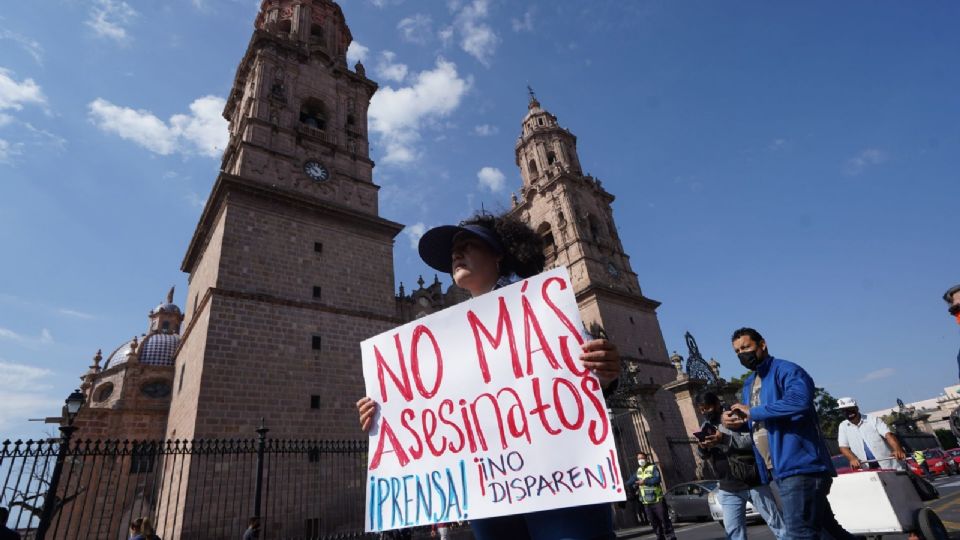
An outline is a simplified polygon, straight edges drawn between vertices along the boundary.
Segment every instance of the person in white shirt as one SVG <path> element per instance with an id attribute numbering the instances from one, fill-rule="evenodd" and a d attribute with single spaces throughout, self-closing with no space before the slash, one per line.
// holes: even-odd
<path id="1" fill-rule="evenodd" d="M 881 418 L 861 414 L 855 399 L 848 397 L 838 399 L 838 407 L 844 414 L 846 418 L 839 426 L 838 441 L 841 453 L 849 460 L 851 468 L 856 469 L 865 468 L 902 469 L 901 461 L 907 458 L 898 440 Z"/>

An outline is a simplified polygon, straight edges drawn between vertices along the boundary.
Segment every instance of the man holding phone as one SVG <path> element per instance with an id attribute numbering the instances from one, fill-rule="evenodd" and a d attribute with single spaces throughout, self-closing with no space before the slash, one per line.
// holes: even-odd
<path id="1" fill-rule="evenodd" d="M 719 485 L 715 495 L 723 513 L 723 524 L 728 540 L 747 540 L 746 516 L 746 505 L 749 500 L 766 522 L 776 538 L 780 540 L 785 539 L 782 515 L 769 485 L 761 482 L 754 453 L 750 434 L 734 432 L 720 424 L 723 410 L 719 397 L 714 392 L 702 392 L 695 397 L 695 404 L 705 419 L 700 430 L 693 435 L 700 441 L 698 451 L 702 458 L 710 460 L 716 473 Z"/>
<path id="2" fill-rule="evenodd" d="M 759 332 L 751 328 L 740 328 L 732 335 L 732 344 L 741 364 L 752 372 L 744 381 L 742 397 L 743 403 L 734 404 L 722 417 L 723 425 L 732 430 L 751 433 L 761 481 L 767 482 L 771 477 L 776 480 L 782 504 L 786 538 L 793 540 L 818 540 L 824 531 L 837 540 L 851 540 L 856 538 L 838 524 L 827 497 L 836 472 L 822 436 L 814 401 L 815 386 L 812 379 L 804 369 L 795 363 L 772 356 Z"/>

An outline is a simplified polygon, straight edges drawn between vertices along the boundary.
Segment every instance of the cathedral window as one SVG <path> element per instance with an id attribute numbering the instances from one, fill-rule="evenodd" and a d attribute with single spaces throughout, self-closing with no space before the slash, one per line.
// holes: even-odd
<path id="1" fill-rule="evenodd" d="M 313 298 L 317 299 L 321 299 L 322 288 L 319 286 L 314 286 L 313 289 Z"/>
<path id="2" fill-rule="evenodd" d="M 355 117 L 353 114 L 348 114 L 346 118 L 346 122 L 347 126 L 354 126 L 356 122 Z"/>
<path id="3" fill-rule="evenodd" d="M 163 321 L 162 325 L 162 329 L 163 333 L 170 333 L 170 322 L 168 321 Z"/>
<path id="4" fill-rule="evenodd" d="M 315 98 L 308 98 L 301 106 L 300 114 L 299 118 L 301 123 L 310 128 L 321 130 L 325 130 L 327 117 L 325 104 L 320 100 Z"/>
<path id="5" fill-rule="evenodd" d="M 320 253 L 324 252 L 323 251 L 323 244 L 320 242 L 315 242 L 314 244 L 314 248 L 315 252 Z"/>
<path id="6" fill-rule="evenodd" d="M 311 395 L 310 398 L 310 408 L 313 409 L 319 409 L 320 407 L 320 396 L 318 395 Z"/>
<path id="7" fill-rule="evenodd" d="M 600 234 L 600 229 L 599 224 L 596 218 L 591 214 L 588 218 L 588 222 L 590 230 L 591 236 L 595 241 L 599 241 L 601 239 Z"/>
<path id="8" fill-rule="evenodd" d="M 549 151 L 547 154 L 547 159 L 548 165 L 553 165 L 556 161 L 556 155 L 553 151 Z"/>
<path id="9" fill-rule="evenodd" d="M 537 228 L 537 232 L 543 240 L 544 244 L 544 254 L 546 259 L 546 263 L 548 264 L 552 263 L 556 255 L 556 246 L 549 222 L 544 222 Z"/>
<path id="10" fill-rule="evenodd" d="M 94 401 L 98 402 L 102 402 L 107 400 L 112 394 L 115 386 L 111 383 L 106 383 L 99 386 L 94 396 Z"/>
<path id="11" fill-rule="evenodd" d="M 310 33 L 313 38 L 316 38 L 317 41 L 322 41 L 323 39 L 324 33 L 322 25 L 318 24 L 312 24 Z"/>
<path id="12" fill-rule="evenodd" d="M 533 175 L 536 175 L 538 171 L 537 167 L 536 162 L 533 158 L 529 162 L 528 167 L 529 173 Z"/>
<path id="13" fill-rule="evenodd" d="M 538 125 L 542 126 L 544 125 L 543 118 L 541 117 L 539 118 L 538 119 Z"/>
<path id="14" fill-rule="evenodd" d="M 321 350 L 322 346 L 322 337 L 318 335 L 313 335 L 312 338 L 312 349 L 317 351 Z"/>

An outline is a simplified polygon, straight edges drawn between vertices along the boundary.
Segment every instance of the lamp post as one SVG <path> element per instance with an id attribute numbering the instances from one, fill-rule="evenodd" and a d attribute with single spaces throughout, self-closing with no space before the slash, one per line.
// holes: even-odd
<path id="1" fill-rule="evenodd" d="M 35 537 L 38 540 L 44 540 L 52 520 L 54 513 L 58 510 L 56 506 L 58 485 L 62 473 L 63 465 L 71 437 L 77 428 L 73 424 L 77 414 L 84 403 L 84 396 L 79 390 L 75 390 L 65 401 L 66 419 L 66 424 L 59 427 L 61 434 L 61 441 L 59 446 L 55 464 L 49 483 L 49 487 L 45 497 L 40 518 Z"/>

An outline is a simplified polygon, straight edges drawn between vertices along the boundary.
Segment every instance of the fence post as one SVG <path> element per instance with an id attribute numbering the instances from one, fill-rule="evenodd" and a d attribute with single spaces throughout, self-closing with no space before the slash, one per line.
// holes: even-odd
<path id="1" fill-rule="evenodd" d="M 57 454 L 54 468 L 49 483 L 48 490 L 44 498 L 44 502 L 35 536 L 36 540 L 44 540 L 54 515 L 58 509 L 57 501 L 58 501 L 57 493 L 59 481 L 61 476 L 66 453 L 67 453 L 72 434 L 76 431 L 76 427 L 72 425 L 66 425 L 59 428 L 62 435 Z"/>
<path id="2" fill-rule="evenodd" d="M 263 471 L 263 466 L 265 447 L 265 437 L 269 429 L 265 427 L 263 418 L 261 418 L 260 426 L 256 431 L 258 435 L 257 450 L 257 465 L 255 489 L 254 510 L 254 517 L 261 518 L 261 503 Z"/>

